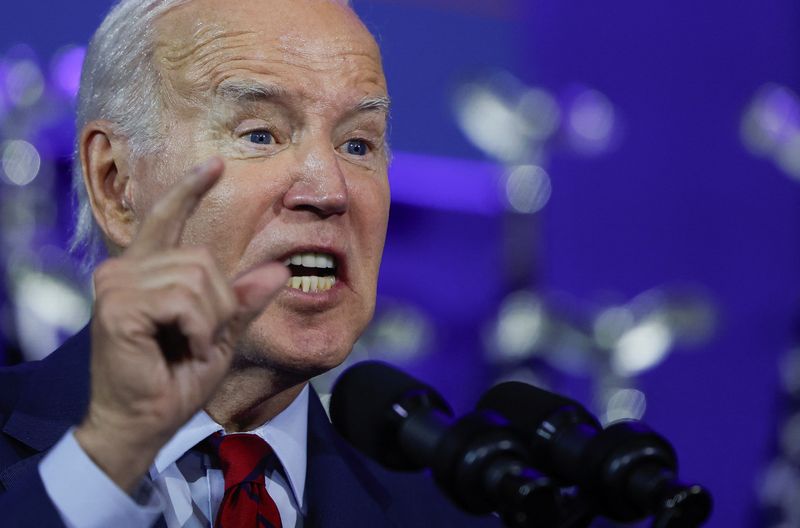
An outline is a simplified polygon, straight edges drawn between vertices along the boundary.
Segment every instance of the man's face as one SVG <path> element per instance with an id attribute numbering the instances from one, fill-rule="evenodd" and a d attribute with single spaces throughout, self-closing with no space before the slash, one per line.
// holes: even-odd
<path id="1" fill-rule="evenodd" d="M 373 314 L 378 270 L 385 236 L 389 205 L 385 141 L 387 110 L 385 106 L 386 86 L 377 45 L 352 12 L 338 3 L 322 0 L 195 0 L 166 14 L 159 22 L 156 67 L 162 72 L 167 104 L 165 150 L 159 163 L 144 163 L 158 168 L 155 172 L 135 174 L 132 192 L 138 210 L 146 211 L 190 167 L 216 154 L 226 162 L 223 178 L 201 204 L 185 228 L 184 244 L 209 246 L 223 272 L 232 277 L 267 261 L 293 259 L 302 265 L 293 269 L 301 288 L 286 287 L 251 326 L 241 348 L 239 358 L 309 375 L 332 368 L 343 360 Z"/>

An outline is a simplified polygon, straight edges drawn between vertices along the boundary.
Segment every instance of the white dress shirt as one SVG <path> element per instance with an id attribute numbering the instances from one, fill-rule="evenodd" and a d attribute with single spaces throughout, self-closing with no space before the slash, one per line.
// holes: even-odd
<path id="1" fill-rule="evenodd" d="M 68 528 L 139 528 L 151 525 L 163 514 L 169 528 L 211 528 L 224 493 L 224 479 L 221 470 L 209 467 L 207 457 L 191 449 L 210 435 L 223 429 L 201 410 L 180 429 L 158 454 L 142 487 L 135 498 L 125 493 L 96 466 L 78 444 L 71 429 L 42 460 L 39 469 L 46 490 Z M 250 432 L 264 439 L 272 448 L 282 467 L 268 468 L 265 475 L 267 490 L 277 505 L 284 528 L 301 528 L 305 511 L 304 498 L 307 445 L 308 385 L 292 403 L 272 420 Z"/>

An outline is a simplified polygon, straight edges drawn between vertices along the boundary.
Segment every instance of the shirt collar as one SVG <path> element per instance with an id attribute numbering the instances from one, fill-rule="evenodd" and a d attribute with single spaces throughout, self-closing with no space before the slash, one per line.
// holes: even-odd
<path id="1" fill-rule="evenodd" d="M 285 471 L 298 505 L 303 505 L 306 474 L 307 452 L 307 438 L 309 389 L 307 384 L 287 408 L 271 420 L 259 427 L 249 432 L 257 435 L 268 443 L 280 461 Z M 192 448 L 209 436 L 218 431 L 223 431 L 222 426 L 217 423 L 202 409 L 192 417 L 161 449 L 155 459 L 151 476 L 155 478 Z"/>

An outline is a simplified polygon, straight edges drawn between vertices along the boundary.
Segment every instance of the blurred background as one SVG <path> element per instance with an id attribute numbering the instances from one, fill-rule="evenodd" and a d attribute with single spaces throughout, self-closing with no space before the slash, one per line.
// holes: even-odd
<path id="1" fill-rule="evenodd" d="M 639 417 L 675 443 L 683 478 L 708 485 L 717 501 L 710 527 L 800 527 L 800 165 L 800 4 L 792 0 L 741 2 L 675 0 L 671 2 L 522 0 L 353 0 L 356 8 L 380 41 L 394 104 L 391 139 L 396 156 L 390 173 L 394 199 L 375 322 L 357 346 L 351 359 L 386 358 L 439 388 L 460 414 L 469 410 L 483 391 L 500 380 L 520 379 L 567 394 L 587 405 L 605 422 Z M 74 102 L 85 45 L 110 5 L 110 0 L 74 2 L 4 2 L 0 19 L 0 365 L 41 358 L 88 321 L 91 309 L 87 275 L 67 249 L 73 214 L 70 186 Z M 315 381 L 321 391 L 329 389 L 334 373 Z"/>

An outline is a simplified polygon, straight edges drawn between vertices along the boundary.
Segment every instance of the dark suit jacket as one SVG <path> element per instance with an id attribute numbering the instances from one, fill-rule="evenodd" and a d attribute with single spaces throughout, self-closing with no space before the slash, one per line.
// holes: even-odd
<path id="1" fill-rule="evenodd" d="M 74 425 L 82 419 L 88 403 L 89 389 L 89 332 L 86 328 L 69 340 L 45 360 L 0 370 L 0 527 L 63 527 L 59 515 L 47 495 L 38 472 L 38 464 L 44 454 Z M 307 527 L 377 528 L 384 527 L 500 527 L 500 520 L 491 517 L 477 518 L 460 512 L 445 499 L 426 475 L 388 472 L 357 453 L 333 430 L 315 392 L 311 391 L 309 414 L 306 498 L 308 505 Z M 164 526 L 163 519 L 157 525 Z"/>

